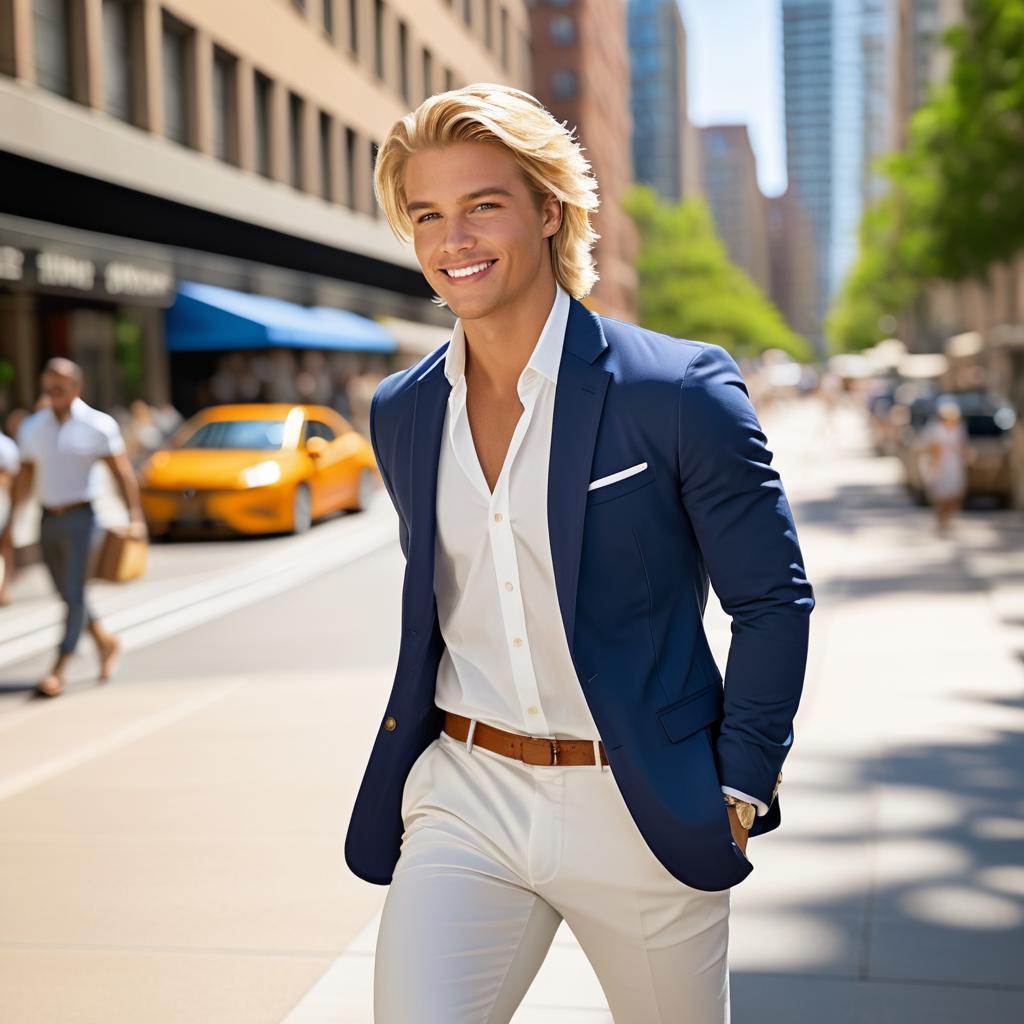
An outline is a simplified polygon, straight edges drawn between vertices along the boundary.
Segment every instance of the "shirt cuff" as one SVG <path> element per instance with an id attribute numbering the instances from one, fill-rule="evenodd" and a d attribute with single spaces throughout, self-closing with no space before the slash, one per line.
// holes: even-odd
<path id="1" fill-rule="evenodd" d="M 731 787 L 721 786 L 723 793 L 729 794 L 739 799 L 752 804 L 757 808 L 757 816 L 763 816 L 767 814 L 769 808 L 764 802 Z"/>

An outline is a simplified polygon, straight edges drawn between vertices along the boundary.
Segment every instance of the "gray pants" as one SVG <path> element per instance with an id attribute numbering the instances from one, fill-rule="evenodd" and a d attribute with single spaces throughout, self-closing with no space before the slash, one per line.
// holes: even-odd
<path id="1" fill-rule="evenodd" d="M 83 627 L 93 620 L 86 605 L 85 588 L 91 543 L 95 522 L 94 512 L 90 506 L 83 506 L 58 515 L 49 514 L 44 510 L 41 523 L 40 540 L 43 558 L 58 592 L 67 607 L 65 633 L 58 652 L 63 656 L 70 654 L 75 650 Z"/>

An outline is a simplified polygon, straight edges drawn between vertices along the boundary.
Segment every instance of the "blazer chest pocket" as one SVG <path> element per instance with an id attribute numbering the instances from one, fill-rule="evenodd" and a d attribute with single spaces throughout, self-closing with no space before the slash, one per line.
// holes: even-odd
<path id="1" fill-rule="evenodd" d="M 588 507 L 621 497 L 652 482 L 655 474 L 652 464 L 642 462 L 612 474 L 598 478 L 591 482 L 588 488 L 587 501 Z"/>

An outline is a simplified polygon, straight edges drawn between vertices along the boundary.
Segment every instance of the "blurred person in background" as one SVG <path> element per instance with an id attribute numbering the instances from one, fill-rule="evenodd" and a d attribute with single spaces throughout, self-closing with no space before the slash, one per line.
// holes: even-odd
<path id="1" fill-rule="evenodd" d="M 383 383 L 373 397 L 370 432 L 380 471 L 397 511 L 406 571 L 398 669 L 351 816 L 345 849 L 348 867 L 367 881 L 388 885 L 373 968 L 376 1024 L 483 1021 L 508 1024 L 544 959 L 562 920 L 570 925 L 596 972 L 619 1024 L 724 1024 L 729 1020 L 728 933 L 731 888 L 753 871 L 746 840 L 780 824 L 777 795 L 803 681 L 812 597 L 786 496 L 735 360 L 718 345 L 673 339 L 592 313 L 581 302 L 597 278 L 592 251 L 597 184 L 573 134 L 531 95 L 502 85 L 478 84 L 434 96 L 393 126 L 378 154 L 374 189 L 396 234 L 410 239 L 429 287 L 458 316 L 449 343 Z M 711 585 L 734 624 L 724 689 L 701 622 Z"/>
<path id="2" fill-rule="evenodd" d="M 133 465 L 137 467 L 159 448 L 165 439 L 165 435 L 156 421 L 153 410 L 144 400 L 136 399 L 131 402 L 123 434 L 129 459 Z"/>
<path id="3" fill-rule="evenodd" d="M 40 544 L 44 561 L 66 609 L 65 629 L 52 670 L 36 685 L 37 694 L 52 698 L 63 693 L 68 665 L 78 643 L 83 626 L 89 630 L 97 646 L 100 664 L 99 681 L 109 680 L 122 644 L 100 624 L 87 608 L 85 590 L 95 518 L 92 503 L 94 496 L 94 466 L 100 459 L 108 465 L 116 481 L 136 535 L 144 535 L 145 529 L 138 486 L 116 420 L 90 406 L 81 399 L 82 372 L 79 366 L 66 358 L 49 359 L 41 376 L 41 388 L 50 405 L 24 419 L 17 434 L 21 465 L 13 486 L 12 514 L 3 534 L 3 543 L 10 543 L 14 512 L 36 484 L 41 507 Z"/>
<path id="4" fill-rule="evenodd" d="M 15 553 L 12 537 L 6 528 L 13 518 L 13 505 L 11 499 L 13 482 L 20 468 L 20 461 L 17 443 L 7 434 L 0 434 L 0 513 L 4 518 L 4 531 L 0 540 L 0 606 L 8 606 L 11 602 L 11 589 L 15 568 Z M 13 410 L 6 422 L 9 431 L 14 414 Z M 15 429 L 20 421 L 15 420 Z"/>
<path id="5" fill-rule="evenodd" d="M 967 488 L 967 433 L 962 420 L 961 410 L 956 402 L 947 398 L 937 402 L 935 420 L 924 429 L 921 440 L 924 460 L 922 475 L 927 496 L 936 514 L 937 531 L 941 534 L 946 534 L 953 518 L 963 505 Z"/>

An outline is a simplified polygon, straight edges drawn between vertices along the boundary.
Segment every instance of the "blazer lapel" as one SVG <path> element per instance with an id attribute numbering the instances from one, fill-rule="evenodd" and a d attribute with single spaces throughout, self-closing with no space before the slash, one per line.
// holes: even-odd
<path id="1" fill-rule="evenodd" d="M 431 635 L 436 607 L 433 587 L 435 553 L 437 480 L 441 442 L 447 402 L 451 389 L 442 366 L 436 364 L 417 381 L 413 422 L 410 478 L 412 515 L 410 525 L 409 551 L 403 595 L 403 621 L 410 624 L 422 638 Z"/>
<path id="2" fill-rule="evenodd" d="M 572 299 L 556 389 L 549 463 L 547 506 L 550 544 L 560 610 L 570 652 L 573 648 L 576 601 L 587 494 L 597 434 L 610 373 L 594 363 L 607 347 L 600 320 L 577 300 Z"/>

